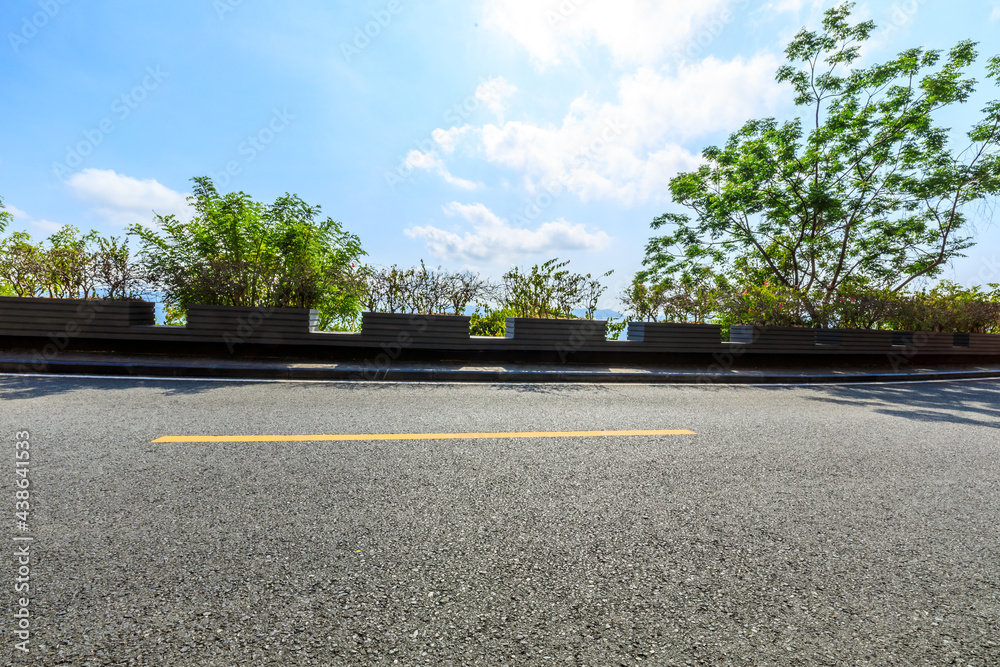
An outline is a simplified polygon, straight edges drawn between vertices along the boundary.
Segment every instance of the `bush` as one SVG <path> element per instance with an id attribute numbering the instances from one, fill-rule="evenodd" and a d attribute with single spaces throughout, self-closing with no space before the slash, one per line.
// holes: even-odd
<path id="1" fill-rule="evenodd" d="M 887 326 L 896 330 L 909 331 L 930 331 L 976 333 L 1000 333 L 1000 285 L 990 283 L 988 292 L 976 287 L 968 289 L 946 281 L 930 289 L 899 299 L 890 310 L 886 319 Z"/>
<path id="2" fill-rule="evenodd" d="M 76 227 L 65 226 L 44 242 L 35 244 L 27 233 L 16 232 L 0 241 L 0 295 L 6 296 L 124 300 L 141 298 L 146 285 L 143 268 L 134 262 L 125 240 L 114 237 L 103 237 L 93 230 L 84 236 Z"/>
<path id="3" fill-rule="evenodd" d="M 538 318 L 574 318 L 572 310 L 583 309 L 586 313 L 585 318 L 592 319 L 600 297 L 606 290 L 599 278 L 595 279 L 589 274 L 575 274 L 565 269 L 569 261 L 562 262 L 553 259 L 532 267 L 529 273 L 523 273 L 516 267 L 504 274 L 500 297 L 502 309 L 510 311 L 515 317 Z M 600 277 L 612 275 L 610 271 Z"/>
<path id="4" fill-rule="evenodd" d="M 504 337 L 506 334 L 506 318 L 516 316 L 512 310 L 501 308 L 493 310 L 488 304 L 480 304 L 471 317 L 470 330 L 470 334 L 474 336 L 483 336 Z"/>
<path id="5" fill-rule="evenodd" d="M 595 279 L 589 274 L 574 274 L 564 268 L 570 263 L 552 259 L 525 272 L 517 268 L 510 269 L 503 277 L 503 283 L 493 290 L 497 302 L 496 306 L 481 300 L 471 318 L 471 334 L 475 336 L 506 336 L 506 317 L 549 318 L 576 318 L 572 310 L 585 309 L 585 318 L 592 319 L 600 297 L 606 290 L 599 278 Z M 608 335 L 617 338 L 626 326 L 624 322 L 608 322 Z M 602 278 L 612 274 L 609 270 Z"/>
<path id="6" fill-rule="evenodd" d="M 729 287 L 720 293 L 718 303 L 720 310 L 717 320 L 725 328 L 731 325 L 744 324 L 771 326 L 814 326 L 815 322 L 811 320 L 806 310 L 807 306 L 803 299 L 795 291 L 766 282 L 759 286 Z"/>
<path id="7" fill-rule="evenodd" d="M 396 266 L 380 268 L 365 267 L 362 272 L 364 287 L 361 300 L 362 306 L 367 312 L 410 313 L 431 315 L 464 314 L 469 304 L 490 298 L 496 289 L 490 282 L 471 272 L 448 272 L 441 268 L 429 269 L 422 260 L 419 268 L 401 269 Z"/>
<path id="8" fill-rule="evenodd" d="M 648 321 L 709 322 L 721 324 L 724 330 L 733 325 L 795 326 L 850 329 L 890 329 L 900 331 L 933 331 L 979 333 L 1000 332 L 1000 285 L 990 284 L 987 290 L 977 287 L 965 288 L 947 281 L 925 291 L 903 293 L 873 289 L 860 285 L 847 285 L 835 296 L 819 292 L 804 296 L 795 290 L 768 282 L 758 285 L 738 286 L 719 279 L 712 285 L 646 285 L 636 280 L 621 297 L 633 319 Z"/>
<path id="9" fill-rule="evenodd" d="M 242 192 L 220 195 L 209 177 L 194 178 L 194 193 L 189 199 L 197 213 L 188 223 L 171 216 L 155 216 L 160 230 L 135 225 L 130 230 L 142 243 L 141 257 L 149 269 L 151 281 L 162 290 L 169 323 L 178 321 L 179 313 L 191 304 L 255 307 L 294 307 L 318 309 L 320 329 L 351 327 L 360 309 L 362 280 L 356 264 L 364 253 L 358 237 L 345 231 L 339 221 L 319 219 L 320 206 L 310 206 L 295 195 L 286 194 L 271 204 L 258 203 Z"/>
<path id="10" fill-rule="evenodd" d="M 648 286 L 636 278 L 620 297 L 627 313 L 627 318 L 636 321 L 651 321 L 703 323 L 711 320 L 720 311 L 720 300 L 729 287 L 723 283 L 713 284 L 707 280 L 697 281 L 684 281 Z"/>

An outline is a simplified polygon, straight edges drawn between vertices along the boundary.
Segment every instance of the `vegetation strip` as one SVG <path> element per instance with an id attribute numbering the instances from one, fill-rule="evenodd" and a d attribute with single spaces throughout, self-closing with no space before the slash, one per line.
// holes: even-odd
<path id="1" fill-rule="evenodd" d="M 625 430 L 623 431 L 575 431 L 529 432 L 465 433 L 387 434 L 307 435 L 266 435 L 202 436 L 165 436 L 152 441 L 154 443 L 208 443 L 231 442 L 310 442 L 333 441 L 379 441 L 424 440 L 481 439 L 549 438 L 562 437 L 652 436 L 657 435 L 697 435 L 691 430 Z"/>

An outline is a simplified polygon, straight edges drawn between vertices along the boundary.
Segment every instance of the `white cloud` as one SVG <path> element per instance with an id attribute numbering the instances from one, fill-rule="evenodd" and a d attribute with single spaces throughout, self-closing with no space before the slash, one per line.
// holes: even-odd
<path id="1" fill-rule="evenodd" d="M 65 226 L 62 224 L 53 222 L 46 219 L 40 219 L 38 220 L 31 220 L 30 224 L 39 230 L 48 234 L 54 234 L 60 230 Z"/>
<path id="2" fill-rule="evenodd" d="M 471 125 L 466 125 L 461 127 L 453 127 L 447 130 L 439 128 L 432 131 L 432 137 L 434 141 L 440 148 L 441 152 L 447 155 L 453 153 L 458 142 L 468 131 L 472 129 Z"/>
<path id="3" fill-rule="evenodd" d="M 596 44 L 605 47 L 617 62 L 637 64 L 653 62 L 672 52 L 680 50 L 703 32 L 711 32 L 713 24 L 730 21 L 732 0 L 619 0 L 615 2 L 600 2 L 589 0 L 487 0 L 484 20 L 486 24 L 512 37 L 523 45 L 537 64 L 542 67 L 559 63 L 564 57 L 572 58 Z"/>
<path id="4" fill-rule="evenodd" d="M 16 219 L 28 220 L 30 217 L 26 212 L 18 208 L 8 204 L 4 204 L 3 208 L 7 211 Z"/>
<path id="5" fill-rule="evenodd" d="M 76 195 L 95 204 L 97 212 L 114 225 L 125 226 L 134 223 L 149 224 L 154 213 L 165 215 L 173 214 L 182 219 L 189 219 L 192 212 L 186 200 L 186 195 L 175 191 L 152 179 L 141 180 L 117 173 L 112 170 L 86 169 L 71 176 L 66 182 Z"/>
<path id="6" fill-rule="evenodd" d="M 994 8 L 990 16 L 989 21 L 992 22 L 1000 21 L 1000 4 L 997 4 Z"/>
<path id="7" fill-rule="evenodd" d="M 439 155 L 436 151 L 429 151 L 425 153 L 418 150 L 412 150 L 407 154 L 405 165 L 407 169 L 417 169 L 431 171 L 435 171 L 439 175 L 448 183 L 466 190 L 474 190 L 480 187 L 480 184 L 461 178 L 453 176 L 448 169 Z"/>
<path id="8" fill-rule="evenodd" d="M 484 82 L 478 86 L 474 96 L 485 104 L 490 111 L 497 117 L 500 123 L 504 123 L 504 117 L 507 109 L 506 102 L 517 90 L 515 86 L 506 81 L 504 77 L 498 77 Z"/>
<path id="9" fill-rule="evenodd" d="M 772 111 L 784 101 L 785 90 L 773 80 L 778 62 L 772 55 L 760 55 L 753 58 L 721 61 L 711 57 L 691 65 L 681 65 L 675 74 L 666 74 L 646 66 L 620 80 L 615 103 L 599 103 L 586 94 L 574 100 L 559 125 L 515 120 L 473 128 L 463 127 L 457 136 L 441 129 L 450 153 L 458 141 L 475 142 L 471 152 L 496 165 L 518 172 L 529 192 L 555 187 L 567 188 L 583 200 L 614 199 L 627 205 L 667 199 L 666 185 L 672 175 L 698 166 L 699 156 L 683 146 L 690 141 L 719 131 L 732 132 L 748 119 Z M 423 156 L 423 168 L 448 173 L 438 155 Z"/>
<path id="10" fill-rule="evenodd" d="M 30 226 L 41 232 L 48 234 L 52 234 L 62 229 L 64 225 L 44 219 L 35 219 L 25 211 L 14 206 L 5 204 L 4 208 L 13 216 L 14 220 Z"/>
<path id="11" fill-rule="evenodd" d="M 426 241 L 429 251 L 435 257 L 443 260 L 481 261 L 500 262 L 526 254 L 547 253 L 556 253 L 569 250 L 601 250 L 607 247 L 612 239 L 603 231 L 590 232 L 581 224 L 574 224 L 562 219 L 544 223 L 534 230 L 514 227 L 506 220 L 500 218 L 482 204 L 462 204 L 454 202 L 442 208 L 446 215 L 462 217 L 472 225 L 474 232 L 467 231 L 462 235 L 432 226 L 416 227 L 404 231 L 407 236 L 414 239 L 421 238 Z"/>
<path id="12" fill-rule="evenodd" d="M 808 8 L 814 13 L 822 9 L 825 0 L 774 0 L 761 8 L 760 12 L 767 13 L 779 12 L 796 13 L 800 13 L 803 9 Z"/>

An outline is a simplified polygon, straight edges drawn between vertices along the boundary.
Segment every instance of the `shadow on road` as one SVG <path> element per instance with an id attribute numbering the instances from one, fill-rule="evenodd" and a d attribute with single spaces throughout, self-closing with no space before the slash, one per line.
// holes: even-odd
<path id="1" fill-rule="evenodd" d="M 995 380 L 901 384 L 882 384 L 866 386 L 834 385 L 812 387 L 819 394 L 809 397 L 813 400 L 855 407 L 867 407 L 878 413 L 923 422 L 946 422 L 1000 429 L 1000 383 Z"/>
<path id="2" fill-rule="evenodd" d="M 904 384 L 771 386 L 763 385 L 628 385 L 523 383 L 490 385 L 499 394 L 529 394 L 541 397 L 574 394 L 629 394 L 644 390 L 690 392 L 719 392 L 742 391 L 793 392 L 799 397 L 814 401 L 868 409 L 877 413 L 923 422 L 945 422 L 1000 429 L 1000 382 L 993 380 Z M 197 395 L 223 389 L 259 386 L 259 381 L 227 381 L 151 379 L 117 379 L 60 377 L 0 376 L 0 402 L 31 399 L 80 391 L 110 391 L 127 392 L 138 387 L 158 389 L 164 396 Z M 315 382 L 298 385 L 309 391 L 367 392 L 377 395 L 382 392 L 397 392 L 405 388 L 429 391 L 454 385 L 431 384 L 427 385 L 372 382 Z"/>
<path id="3" fill-rule="evenodd" d="M 195 379 L 125 378 L 12 376 L 0 376 L 0 401 L 23 400 L 70 393 L 77 391 L 112 391 L 126 392 L 137 387 L 159 389 L 164 396 L 197 395 L 224 388 L 231 389 L 245 387 L 260 386 L 265 381 L 239 380 L 218 381 Z M 506 393 L 545 395 L 561 395 L 587 393 L 603 393 L 612 391 L 608 386 L 599 384 L 512 383 L 491 385 L 496 390 Z M 365 381 L 314 382 L 289 380 L 288 384 L 297 385 L 308 390 L 327 391 L 333 388 L 337 391 L 346 392 L 365 391 L 377 393 L 381 391 L 395 391 L 402 387 L 430 387 L 451 386 L 438 383 L 412 383 L 402 384 L 393 382 Z"/>
<path id="4" fill-rule="evenodd" d="M 88 377 L 66 377 L 12 376 L 0 376 L 0 401 L 25 400 L 74 392 L 100 390 L 126 392 L 137 387 L 161 389 L 165 395 L 188 395 L 199 394 L 225 387 L 251 386 L 258 383 L 251 381 L 218 382 L 203 380 L 134 379 L 119 379 Z"/>

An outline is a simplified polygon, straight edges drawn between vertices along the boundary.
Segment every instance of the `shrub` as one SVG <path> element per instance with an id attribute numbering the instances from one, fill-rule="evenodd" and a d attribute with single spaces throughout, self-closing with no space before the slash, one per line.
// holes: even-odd
<path id="1" fill-rule="evenodd" d="M 627 318 L 637 321 L 652 321 L 704 323 L 711 320 L 720 311 L 720 300 L 728 287 L 723 283 L 714 284 L 706 280 L 696 282 L 692 281 L 669 282 L 656 285 L 647 285 L 637 278 L 620 297 L 627 312 Z"/>
<path id="2" fill-rule="evenodd" d="M 718 300 L 719 312 L 717 319 L 724 328 L 735 324 L 747 324 L 771 326 L 814 326 L 815 322 L 809 318 L 803 298 L 795 291 L 766 282 L 758 286 L 730 286 L 721 293 Z"/>
<path id="3" fill-rule="evenodd" d="M 152 282 L 163 291 L 169 321 L 177 321 L 177 313 L 192 304 L 256 307 L 297 307 L 318 309 L 321 329 L 350 326 L 360 309 L 360 276 L 355 265 L 364 253 L 358 237 L 345 231 L 342 224 L 329 218 L 319 219 L 320 206 L 311 206 L 295 195 L 285 194 L 270 204 L 256 202 L 243 192 L 220 195 L 209 177 L 198 177 L 190 200 L 197 214 L 189 221 L 180 221 L 174 216 L 155 216 L 159 230 L 136 225 L 129 230 L 142 241 L 142 258 L 149 270 Z"/>
<path id="4" fill-rule="evenodd" d="M 631 317 L 639 320 L 687 322 L 714 322 L 722 325 L 724 330 L 733 325 L 796 326 L 853 329 L 890 329 L 904 331 L 935 331 L 981 333 L 1000 332 L 1000 285 L 990 284 L 988 288 L 964 288 L 949 281 L 919 292 L 898 293 L 887 289 L 878 290 L 861 285 L 846 285 L 835 295 L 817 292 L 807 296 L 790 289 L 767 282 L 760 285 L 741 285 L 718 279 L 714 285 L 646 285 L 637 279 L 621 297 Z"/>
<path id="5" fill-rule="evenodd" d="M 0 241 L 0 294 L 7 296 L 125 300 L 141 298 L 146 286 L 144 271 L 133 259 L 125 240 L 114 237 L 103 237 L 93 230 L 84 236 L 76 227 L 65 226 L 42 243 L 34 243 L 26 232 L 16 232 Z"/>
<path id="6" fill-rule="evenodd" d="M 951 282 L 945 281 L 930 289 L 898 299 L 893 305 L 886 322 L 889 328 L 906 331 L 931 331 L 977 333 L 1000 333 L 1000 284 L 989 284 L 988 292 L 978 287 L 968 289 Z"/>
<path id="7" fill-rule="evenodd" d="M 524 273 L 516 267 L 504 274 L 500 297 L 502 309 L 510 311 L 517 317 L 540 318 L 573 318 L 572 310 L 585 309 L 585 318 L 592 319 L 600 297 L 606 290 L 599 280 L 612 274 L 612 270 L 595 279 L 589 274 L 574 274 L 565 268 L 569 263 L 553 259 L 531 268 L 530 272 Z"/>
<path id="8" fill-rule="evenodd" d="M 488 304 L 482 303 L 471 316 L 470 330 L 470 334 L 474 336 L 485 336 L 504 337 L 506 334 L 506 318 L 516 316 L 512 310 L 502 308 L 492 309 Z"/>
<path id="9" fill-rule="evenodd" d="M 449 272 L 440 268 L 430 270 L 422 260 L 419 268 L 401 269 L 397 266 L 378 268 L 365 267 L 363 274 L 364 289 L 361 300 L 363 308 L 368 312 L 413 313 L 432 315 L 449 314 L 464 314 L 469 304 L 490 298 L 496 289 L 489 281 L 472 272 Z"/>

